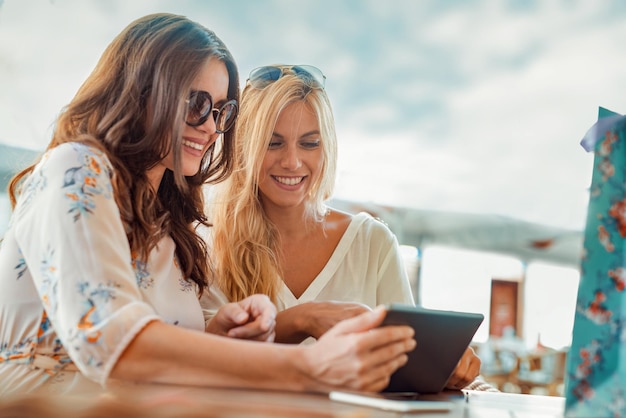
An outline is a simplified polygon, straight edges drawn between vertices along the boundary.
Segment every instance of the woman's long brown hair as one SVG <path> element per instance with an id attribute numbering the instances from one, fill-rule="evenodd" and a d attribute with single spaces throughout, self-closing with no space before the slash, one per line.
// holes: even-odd
<path id="1" fill-rule="evenodd" d="M 181 141 L 187 97 L 193 81 L 208 59 L 215 58 L 225 63 L 229 76 L 228 99 L 239 99 L 238 70 L 231 54 L 221 40 L 211 31 L 183 16 L 161 13 L 137 19 L 121 32 L 106 49 L 94 70 L 59 116 L 48 150 L 66 142 L 80 142 L 102 149 L 114 167 L 113 183 L 115 198 L 126 227 L 131 250 L 144 259 L 164 235 L 169 233 L 175 242 L 178 261 L 185 278 L 197 284 L 200 294 L 208 283 L 209 267 L 206 245 L 195 229 L 200 224 L 207 225 L 202 186 L 206 183 L 218 182 L 227 177 L 232 169 L 232 149 L 235 133 L 234 127 L 208 150 L 196 175 L 185 177 L 181 169 Z M 171 152 L 174 158 L 174 171 L 166 170 L 158 191 L 151 189 L 146 173 Z M 9 185 L 9 196 L 14 207 L 22 180 L 34 169 L 36 162 L 14 176 Z"/>

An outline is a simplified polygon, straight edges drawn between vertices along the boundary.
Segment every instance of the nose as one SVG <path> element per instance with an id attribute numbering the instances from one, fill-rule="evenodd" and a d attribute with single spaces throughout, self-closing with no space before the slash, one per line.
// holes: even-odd
<path id="1" fill-rule="evenodd" d="M 215 115 L 213 111 L 211 113 L 204 123 L 196 127 L 196 128 L 201 130 L 209 134 L 210 135 L 212 135 L 216 133 L 216 124 Z"/>
<path id="2" fill-rule="evenodd" d="M 290 170 L 295 170 L 301 167 L 302 163 L 301 159 L 299 155 L 299 149 L 295 146 L 286 146 L 281 156 L 281 167 Z"/>

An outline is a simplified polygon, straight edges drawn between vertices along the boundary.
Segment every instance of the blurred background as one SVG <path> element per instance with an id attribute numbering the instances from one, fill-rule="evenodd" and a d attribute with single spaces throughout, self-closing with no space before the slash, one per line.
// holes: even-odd
<path id="1" fill-rule="evenodd" d="M 626 109 L 623 41 L 626 37 L 626 3 L 621 1 L 543 0 L 238 0 L 224 1 L 202 0 L 0 0 L 0 182 L 3 192 L 10 174 L 33 159 L 48 143 L 56 114 L 67 104 L 113 37 L 134 19 L 152 12 L 171 12 L 187 16 L 214 30 L 229 47 L 239 65 L 242 84 L 253 67 L 274 63 L 317 65 L 327 76 L 326 89 L 333 103 L 339 140 L 339 174 L 333 205 L 351 211 L 365 210 L 385 220 L 403 243 L 417 301 L 428 307 L 481 312 L 487 317 L 474 341 L 486 364 L 497 373 L 533 367 L 518 360 L 538 350 L 564 351 L 570 343 L 579 272 L 578 267 L 593 159 L 578 143 L 596 119 L 599 105 L 620 113 Z M 6 194 L 0 192 L 0 235 L 6 229 L 11 211 Z M 512 341 L 513 359 L 500 356 L 503 339 Z M 526 390 L 521 383 L 511 390 Z"/>

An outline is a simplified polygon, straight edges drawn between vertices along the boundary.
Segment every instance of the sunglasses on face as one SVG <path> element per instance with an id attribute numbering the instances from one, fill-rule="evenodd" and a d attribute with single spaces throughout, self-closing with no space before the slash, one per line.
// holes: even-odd
<path id="1" fill-rule="evenodd" d="M 256 68 L 251 71 L 247 81 L 253 88 L 261 89 L 278 80 L 284 75 L 286 70 L 290 71 L 301 79 L 308 87 L 320 89 L 324 89 L 326 76 L 316 67 L 308 65 L 297 65 L 293 66 L 265 66 Z"/>
<path id="2" fill-rule="evenodd" d="M 204 124 L 212 114 L 216 127 L 216 133 L 220 134 L 228 131 L 233 125 L 237 116 L 238 110 L 237 102 L 234 99 L 227 102 L 218 109 L 213 108 L 213 101 L 211 95 L 205 91 L 192 91 L 189 97 L 186 101 L 187 105 L 187 113 L 185 121 L 187 125 L 194 127 Z"/>

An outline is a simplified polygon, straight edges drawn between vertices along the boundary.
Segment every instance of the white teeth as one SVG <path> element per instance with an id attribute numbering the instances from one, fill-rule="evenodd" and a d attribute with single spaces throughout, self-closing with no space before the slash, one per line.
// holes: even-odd
<path id="1" fill-rule="evenodd" d="M 276 180 L 281 183 L 287 185 L 295 185 L 301 182 L 305 178 L 303 177 L 275 177 Z"/>
<path id="2" fill-rule="evenodd" d="M 186 140 L 183 140 L 182 143 L 184 145 L 197 150 L 203 150 L 203 145 L 190 141 Z"/>

